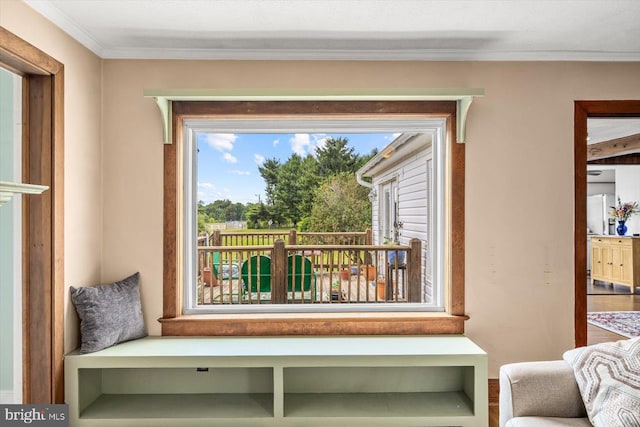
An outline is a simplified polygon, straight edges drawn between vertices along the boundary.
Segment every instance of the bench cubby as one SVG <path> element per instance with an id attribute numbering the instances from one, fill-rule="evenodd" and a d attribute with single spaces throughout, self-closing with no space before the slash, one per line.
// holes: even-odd
<path id="1" fill-rule="evenodd" d="M 70 426 L 327 426 L 369 425 L 374 426 L 486 426 L 488 414 L 486 353 L 464 336 L 387 337 L 184 337 L 151 337 L 126 343 L 94 353 L 84 355 L 74 352 L 65 357 L 66 402 L 70 405 Z"/>

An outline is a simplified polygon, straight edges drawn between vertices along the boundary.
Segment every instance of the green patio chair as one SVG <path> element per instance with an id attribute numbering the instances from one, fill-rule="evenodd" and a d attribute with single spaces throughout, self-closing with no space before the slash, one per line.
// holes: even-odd
<path id="1" fill-rule="evenodd" d="M 249 258 L 249 260 L 244 261 L 241 267 L 241 277 L 244 284 L 248 286 L 248 291 L 253 293 L 260 292 L 271 292 L 271 261 L 270 257 L 263 255 L 254 255 Z"/>
<path id="2" fill-rule="evenodd" d="M 310 259 L 298 254 L 288 256 L 288 264 L 287 268 L 288 274 L 288 291 L 291 292 L 295 291 L 297 292 L 310 290 L 311 286 L 312 276 L 315 285 L 316 276 Z"/>
<path id="3" fill-rule="evenodd" d="M 225 261 L 221 262 L 220 253 L 214 251 L 211 265 L 204 267 L 203 280 L 206 285 L 210 285 L 212 281 L 214 285 L 218 285 L 221 279 L 227 281 L 233 279 L 237 279 L 239 276 L 239 267 L 237 263 L 229 263 Z M 222 273 L 219 274 L 220 268 Z"/>
<path id="4" fill-rule="evenodd" d="M 214 251 L 212 260 L 208 254 L 205 259 L 205 265 L 203 269 L 202 275 L 202 280 L 205 286 L 209 286 L 211 285 L 218 286 L 220 277 L 218 273 L 218 268 L 220 261 L 220 254 Z"/>

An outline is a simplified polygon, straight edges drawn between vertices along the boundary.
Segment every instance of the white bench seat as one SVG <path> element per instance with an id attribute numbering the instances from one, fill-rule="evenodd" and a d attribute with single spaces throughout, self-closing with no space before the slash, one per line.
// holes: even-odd
<path id="1" fill-rule="evenodd" d="M 70 405 L 70 426 L 347 426 L 364 425 L 371 426 L 436 425 L 486 426 L 488 417 L 487 382 L 487 354 L 464 336 L 380 336 L 376 337 L 150 337 L 122 344 L 91 354 L 70 353 L 65 358 L 66 402 Z"/>

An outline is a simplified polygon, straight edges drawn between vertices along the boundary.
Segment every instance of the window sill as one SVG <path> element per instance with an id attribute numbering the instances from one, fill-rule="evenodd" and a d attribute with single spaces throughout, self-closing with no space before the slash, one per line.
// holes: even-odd
<path id="1" fill-rule="evenodd" d="M 184 315 L 174 318 L 161 318 L 162 336 L 268 336 L 291 335 L 425 335 L 458 334 L 464 333 L 464 322 L 469 317 L 465 315 L 451 315 L 446 313 L 420 312 L 408 312 L 404 313 L 301 313 L 233 314 Z"/>

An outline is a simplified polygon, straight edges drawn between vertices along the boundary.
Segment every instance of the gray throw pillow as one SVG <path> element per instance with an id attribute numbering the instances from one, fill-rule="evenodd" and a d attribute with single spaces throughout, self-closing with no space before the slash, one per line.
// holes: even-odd
<path id="1" fill-rule="evenodd" d="M 139 281 L 139 273 L 135 273 L 129 277 L 111 284 L 91 287 L 71 288 L 71 298 L 76 308 L 80 320 L 81 342 L 80 353 L 91 353 L 114 345 L 123 342 L 147 336 L 140 302 Z"/>

